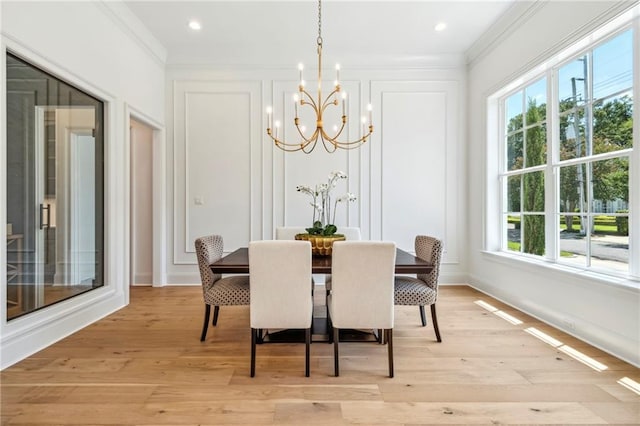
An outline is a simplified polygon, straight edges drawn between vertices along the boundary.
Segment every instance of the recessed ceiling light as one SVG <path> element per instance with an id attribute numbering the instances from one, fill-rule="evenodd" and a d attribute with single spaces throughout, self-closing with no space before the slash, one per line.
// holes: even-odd
<path id="1" fill-rule="evenodd" d="M 434 26 L 435 31 L 439 31 L 439 32 L 444 30 L 447 28 L 447 24 L 444 22 L 440 22 L 438 23 L 437 23 L 435 27 Z"/>
<path id="2" fill-rule="evenodd" d="M 193 30 L 199 30 L 202 28 L 201 23 L 195 20 L 191 20 L 188 25 Z"/>

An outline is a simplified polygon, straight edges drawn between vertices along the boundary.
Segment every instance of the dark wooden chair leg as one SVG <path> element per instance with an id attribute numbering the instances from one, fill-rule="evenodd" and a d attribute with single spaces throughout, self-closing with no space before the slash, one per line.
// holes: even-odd
<path id="1" fill-rule="evenodd" d="M 204 341 L 206 337 L 210 315 L 210 305 L 206 304 L 205 305 L 205 314 L 203 327 L 200 341 Z"/>
<path id="2" fill-rule="evenodd" d="M 389 373 L 389 377 L 392 378 L 394 377 L 394 373 L 393 350 L 393 329 L 388 329 L 384 331 L 386 332 L 388 351 Z"/>
<path id="3" fill-rule="evenodd" d="M 442 342 L 442 341 L 439 330 L 436 313 L 436 305 L 432 303 L 431 308 L 432 321 L 433 323 L 434 329 L 436 336 L 438 342 Z"/>
<path id="4" fill-rule="evenodd" d="M 331 319 L 330 313 L 328 307 L 327 308 L 327 322 L 328 330 L 327 330 L 329 341 L 328 339 L 328 343 L 333 343 L 333 325 Z"/>
<path id="5" fill-rule="evenodd" d="M 419 307 L 421 319 L 422 325 L 423 327 L 426 326 L 426 316 L 425 309 L 424 305 L 420 305 Z"/>
<path id="6" fill-rule="evenodd" d="M 380 344 L 384 344 L 385 342 L 385 335 L 382 328 L 377 330 L 378 336 L 378 343 Z"/>
<path id="7" fill-rule="evenodd" d="M 214 326 L 218 325 L 217 324 L 218 317 L 219 311 L 219 306 L 215 306 L 214 309 L 214 314 L 212 324 Z"/>
<path id="8" fill-rule="evenodd" d="M 339 375 L 339 347 L 338 349 L 339 341 L 339 329 L 334 327 L 333 330 L 333 334 L 334 356 L 334 373 L 337 378 Z"/>
<path id="9" fill-rule="evenodd" d="M 311 329 L 309 328 L 310 329 L 306 329 L 305 338 L 306 342 L 305 363 L 305 376 L 308 377 L 310 376 L 310 355 L 311 333 Z"/>
<path id="10" fill-rule="evenodd" d="M 258 330 L 253 328 L 251 328 L 251 365 L 250 376 L 253 377 L 255 376 L 255 367 L 256 347 L 256 338 Z"/>

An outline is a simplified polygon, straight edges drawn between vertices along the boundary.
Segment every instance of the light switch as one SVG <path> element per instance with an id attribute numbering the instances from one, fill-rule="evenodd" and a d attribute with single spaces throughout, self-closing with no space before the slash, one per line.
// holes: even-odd
<path id="1" fill-rule="evenodd" d="M 204 205 L 204 198 L 199 196 L 194 198 L 194 204 L 197 205 Z"/>

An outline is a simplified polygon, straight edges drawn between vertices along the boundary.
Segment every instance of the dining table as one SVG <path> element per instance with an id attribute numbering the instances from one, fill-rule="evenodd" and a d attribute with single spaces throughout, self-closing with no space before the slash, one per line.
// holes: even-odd
<path id="1" fill-rule="evenodd" d="M 241 247 L 223 257 L 217 261 L 210 265 L 212 272 L 218 274 L 245 274 L 250 273 L 249 268 L 249 256 L 247 247 Z M 396 248 L 395 274 L 426 274 L 431 272 L 434 266 L 433 264 L 399 248 Z M 312 273 L 317 274 L 331 274 L 331 256 L 320 256 L 314 255 L 312 258 Z"/>
<path id="2" fill-rule="evenodd" d="M 229 253 L 209 266 L 214 274 L 250 274 L 248 247 L 241 247 Z M 433 264 L 397 247 L 396 249 L 395 274 L 428 274 L 434 269 Z M 314 304 L 312 330 L 312 342 L 331 342 L 326 303 L 326 299 L 324 304 Z M 276 332 L 266 331 L 265 335 L 260 339 L 258 343 L 287 342 L 304 342 L 304 332 L 297 330 L 280 330 Z M 371 332 L 364 332 L 360 330 L 341 330 L 340 341 L 374 341 L 383 343 L 376 329 Z M 312 274 L 331 274 L 331 255 L 324 256 L 312 255 Z"/>

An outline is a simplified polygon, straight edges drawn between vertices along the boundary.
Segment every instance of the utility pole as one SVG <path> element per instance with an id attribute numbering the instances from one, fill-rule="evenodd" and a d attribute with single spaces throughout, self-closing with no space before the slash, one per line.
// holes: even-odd
<path id="1" fill-rule="evenodd" d="M 573 123 L 576 145 L 576 158 L 582 157 L 582 142 L 579 129 L 579 119 L 576 83 L 577 80 L 584 80 L 584 78 L 580 78 L 572 77 L 571 80 L 574 115 Z M 584 190 L 584 181 L 583 164 L 576 164 L 577 170 L 578 190 L 579 194 L 580 230 L 580 235 L 586 235 L 585 226 L 584 207 L 585 203 Z"/>
<path id="2" fill-rule="evenodd" d="M 590 143 L 591 121 L 590 106 L 588 102 L 589 96 L 589 91 L 588 77 L 589 73 L 587 55 L 577 59 L 583 62 L 583 78 L 571 77 L 573 103 L 574 101 L 574 130 L 576 137 L 576 154 L 577 158 L 583 157 L 582 152 L 582 142 L 579 131 L 579 114 L 577 94 L 576 81 L 583 81 L 583 86 L 584 106 L 583 110 L 585 119 L 584 133 L 585 149 L 585 155 L 588 156 L 592 155 L 592 144 Z M 580 220 L 580 235 L 586 235 L 587 229 L 587 217 L 584 210 L 590 210 L 586 204 L 586 202 L 590 202 L 593 198 L 593 191 L 591 183 L 591 164 L 588 165 L 587 177 L 589 181 L 587 190 L 588 194 L 587 200 L 585 201 L 585 172 L 583 168 L 585 164 L 577 164 L 577 177 L 579 186 Z"/>

